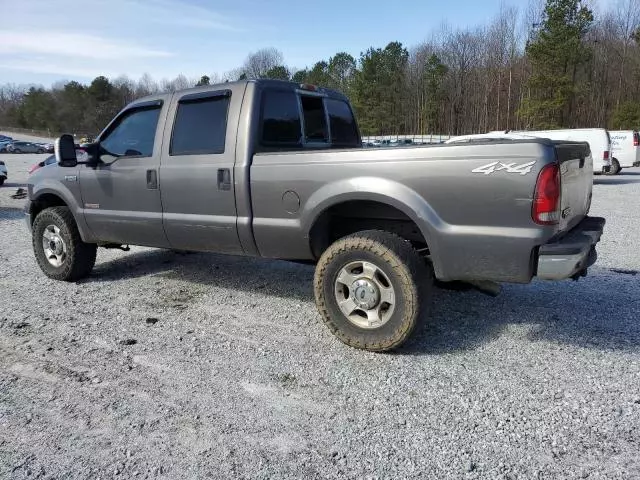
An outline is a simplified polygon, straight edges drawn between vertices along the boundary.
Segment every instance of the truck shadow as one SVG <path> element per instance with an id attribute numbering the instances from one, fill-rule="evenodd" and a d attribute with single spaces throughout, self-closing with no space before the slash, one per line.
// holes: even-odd
<path id="1" fill-rule="evenodd" d="M 431 317 L 424 322 L 410 341 L 405 344 L 404 352 L 411 354 L 428 354 L 449 353 L 459 350 L 474 349 L 507 335 L 523 338 L 531 342 L 541 341 L 566 344 L 588 349 L 637 351 L 640 347 L 640 324 L 637 313 L 640 302 L 636 301 L 629 302 L 629 298 L 637 298 L 637 292 L 640 287 L 640 276 L 633 270 L 612 270 L 595 268 L 588 277 L 579 281 L 550 282 L 536 281 L 528 285 L 504 285 L 502 294 L 496 298 L 490 298 L 478 292 L 454 292 L 437 290 Z M 512 349 L 515 343 L 509 342 Z"/>
<path id="2" fill-rule="evenodd" d="M 505 285 L 499 298 L 491 298 L 475 291 L 457 292 L 436 289 L 430 315 L 425 318 L 412 337 L 397 353 L 407 355 L 435 355 L 475 349 L 506 336 L 524 338 L 531 343 L 540 341 L 567 344 L 582 348 L 605 350 L 624 350 L 637 351 L 640 346 L 640 324 L 638 320 L 639 300 L 630 302 L 640 289 L 640 276 L 636 271 L 599 269 L 595 268 L 589 277 L 578 282 L 546 282 L 536 281 L 528 285 Z M 308 306 L 310 315 L 317 316 L 313 295 L 313 267 L 287 262 L 209 254 L 193 254 L 183 255 L 163 250 L 154 250 L 125 255 L 117 259 L 97 265 L 88 282 L 106 282 L 153 275 L 157 278 L 175 279 L 209 286 L 298 300 Z"/>
<path id="3" fill-rule="evenodd" d="M 594 179 L 594 185 L 622 185 L 640 183 L 640 178 L 630 178 L 630 179 L 611 177 L 606 177 L 602 179 Z"/>
<path id="4" fill-rule="evenodd" d="M 24 208 L 8 207 L 0 206 L 0 221 L 5 220 L 20 220 L 25 218 Z"/>
<path id="5" fill-rule="evenodd" d="M 614 176 L 602 175 L 594 176 L 594 185 L 622 185 L 629 184 L 640 183 L 640 171 L 621 171 L 618 175 Z"/>

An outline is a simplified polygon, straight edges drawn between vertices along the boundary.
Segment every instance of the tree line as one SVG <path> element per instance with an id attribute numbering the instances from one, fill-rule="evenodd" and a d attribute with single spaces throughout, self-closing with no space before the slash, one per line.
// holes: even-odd
<path id="1" fill-rule="evenodd" d="M 50 88 L 7 85 L 0 87 L 0 125 L 58 132 L 79 132 L 95 134 L 128 102 L 148 94 L 240 79 L 275 78 L 335 88 L 347 94 L 353 103 L 363 135 L 444 134 L 452 135 L 510 129 L 599 127 L 640 129 L 640 0 L 620 0 L 613 8 L 599 13 L 582 0 L 532 0 L 527 9 L 504 5 L 488 25 L 458 29 L 443 26 L 420 45 L 409 48 L 397 41 L 363 51 L 358 58 L 342 51 L 303 70 L 287 67 L 282 53 L 272 48 L 251 53 L 239 68 L 221 75 L 204 75 L 198 80 L 179 75 L 173 80 L 156 81 L 148 74 L 136 81 L 124 76 L 112 80 L 100 75 L 88 85 L 74 81 L 55 84 Z"/>

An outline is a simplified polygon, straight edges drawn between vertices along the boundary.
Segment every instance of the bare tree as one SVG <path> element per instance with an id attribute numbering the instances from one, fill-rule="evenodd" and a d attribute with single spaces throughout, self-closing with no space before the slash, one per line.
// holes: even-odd
<path id="1" fill-rule="evenodd" d="M 284 65 L 284 58 L 282 53 L 278 50 L 274 48 L 265 48 L 249 54 L 244 63 L 240 71 L 248 78 L 253 79 L 261 78 L 265 76 L 267 72 L 276 67 Z"/>

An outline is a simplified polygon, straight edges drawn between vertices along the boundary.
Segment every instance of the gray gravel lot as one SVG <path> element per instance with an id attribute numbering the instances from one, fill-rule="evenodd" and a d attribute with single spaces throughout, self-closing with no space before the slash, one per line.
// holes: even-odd
<path id="1" fill-rule="evenodd" d="M 474 292 L 437 292 L 431 317 L 399 354 L 374 354 L 355 350 L 338 343 L 321 323 L 312 299 L 312 268 L 296 264 L 204 254 L 181 255 L 166 251 L 134 247 L 130 253 L 100 250 L 93 277 L 76 284 L 56 283 L 45 278 L 35 263 L 21 210 L 24 201 L 8 198 L 25 179 L 27 167 L 45 156 L 0 155 L 9 167 L 10 180 L 0 193 L 0 478 L 564 478 L 640 478 L 640 274 L 640 168 L 595 180 L 592 213 L 609 219 L 596 267 L 583 281 L 507 286 L 496 300 Z"/>

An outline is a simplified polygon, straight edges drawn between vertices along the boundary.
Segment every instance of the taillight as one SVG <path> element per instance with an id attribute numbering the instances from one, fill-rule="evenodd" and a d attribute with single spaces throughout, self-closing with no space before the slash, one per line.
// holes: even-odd
<path id="1" fill-rule="evenodd" d="M 634 147 L 636 147 L 640 146 L 640 136 L 636 131 L 633 135 L 633 143 Z"/>
<path id="2" fill-rule="evenodd" d="M 604 160 L 608 160 L 609 158 L 609 151 L 604 151 L 603 158 Z"/>
<path id="3" fill-rule="evenodd" d="M 535 223 L 543 225 L 550 225 L 557 224 L 560 219 L 561 176 L 559 168 L 557 164 L 551 164 L 544 167 L 539 173 L 536 185 L 532 209 L 532 218 Z"/>

